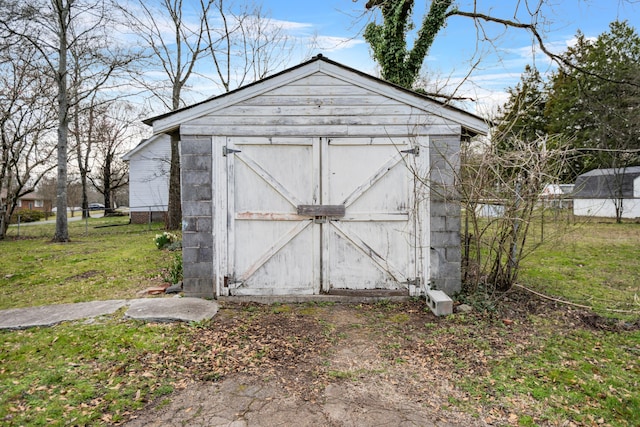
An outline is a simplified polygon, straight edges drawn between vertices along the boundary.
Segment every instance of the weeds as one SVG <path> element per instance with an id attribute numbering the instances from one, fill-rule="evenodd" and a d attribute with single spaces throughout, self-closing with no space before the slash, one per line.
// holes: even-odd
<path id="1" fill-rule="evenodd" d="M 174 252 L 172 261 L 168 270 L 168 276 L 164 280 L 169 283 L 176 284 L 183 280 L 183 260 L 181 252 Z"/>

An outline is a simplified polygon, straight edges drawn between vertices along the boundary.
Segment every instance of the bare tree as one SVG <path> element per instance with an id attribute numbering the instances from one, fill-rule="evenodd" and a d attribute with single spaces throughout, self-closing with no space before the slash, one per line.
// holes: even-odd
<path id="1" fill-rule="evenodd" d="M 550 143 L 545 135 L 534 140 L 510 139 L 510 151 L 497 150 L 497 141 L 467 149 L 463 156 L 463 162 L 458 187 L 466 217 L 465 249 L 463 258 L 467 285 L 485 285 L 492 290 L 506 291 L 517 281 L 520 261 L 540 244 L 528 244 L 532 224 L 544 215 L 545 206 L 540 203 L 540 196 L 545 185 L 557 183 L 563 165 L 569 157 L 570 150 L 558 142 Z M 550 145 L 557 148 L 549 149 Z"/>
<path id="2" fill-rule="evenodd" d="M 120 159 L 129 150 L 130 140 L 134 137 L 131 131 L 135 122 L 139 120 L 132 113 L 132 106 L 122 102 L 116 102 L 96 109 L 91 115 L 93 121 L 95 158 L 94 173 L 88 174 L 88 178 L 94 187 L 102 194 L 105 207 L 105 215 L 113 212 L 112 196 L 116 190 L 128 185 L 128 164 Z"/>
<path id="3" fill-rule="evenodd" d="M 602 74 L 597 74 L 578 64 L 573 63 L 563 56 L 553 52 L 549 45 L 546 33 L 550 25 L 550 17 L 554 4 L 548 0 L 525 0 L 512 2 L 498 7 L 492 2 L 480 0 L 472 0 L 457 2 L 450 0 L 432 0 L 426 3 L 426 11 L 417 24 L 414 24 L 413 11 L 415 0 L 368 0 L 365 4 L 365 9 L 369 12 L 361 15 L 370 19 L 364 30 L 364 37 L 371 47 L 373 59 L 380 65 L 382 78 L 408 88 L 413 88 L 418 80 L 423 63 L 439 33 L 451 20 L 460 18 L 467 19 L 469 27 L 475 29 L 476 37 L 468 39 L 471 46 L 475 45 L 475 51 L 469 59 L 470 67 L 464 81 L 482 60 L 483 53 L 491 49 L 498 50 L 500 39 L 506 36 L 513 30 L 528 33 L 532 41 L 532 51 L 539 51 L 558 64 L 582 71 L 608 81 L 617 82 L 617 78 Z M 377 23 L 378 12 L 383 22 Z M 625 0 L 633 4 L 636 0 Z"/>
<path id="4" fill-rule="evenodd" d="M 94 138 L 93 123 L 94 125 L 93 115 L 96 108 L 90 108 L 84 109 L 79 103 L 74 105 L 70 115 L 72 116 L 70 131 L 73 138 L 72 153 L 72 157 L 76 162 L 79 174 L 79 178 L 82 189 L 81 206 L 83 218 L 89 217 L 87 187 L 89 170 L 91 169 L 93 142 Z"/>
<path id="5" fill-rule="evenodd" d="M 259 6 L 243 6 L 238 8 L 221 0 L 201 0 L 199 7 L 191 8 L 182 0 L 158 0 L 156 4 L 140 0 L 126 11 L 131 21 L 131 25 L 140 39 L 151 50 L 150 67 L 161 70 L 166 78 L 159 81 L 143 75 L 137 81 L 164 104 L 165 108 L 174 111 L 185 105 L 185 91 L 188 87 L 188 83 L 195 75 L 213 82 L 227 92 L 245 83 L 262 78 L 277 68 L 286 65 L 291 44 L 283 29 L 267 18 Z M 172 135 L 169 180 L 169 195 L 167 220 L 165 225 L 167 229 L 179 229 L 182 222 L 180 186 L 180 164 L 178 144 L 179 135 Z M 212 62 L 211 68 L 207 68 L 208 60 Z M 206 75 L 207 70 L 213 71 Z"/>
<path id="6" fill-rule="evenodd" d="M 40 181 L 55 165 L 52 157 L 55 150 L 54 138 L 52 132 L 55 127 L 53 103 L 54 95 L 51 90 L 50 80 L 34 65 L 38 52 L 29 46 L 8 44 L 0 47 L 0 191 L 5 199 L 4 206 L 0 202 L 0 239 L 4 238 L 12 214 L 20 197 L 34 190 Z"/>
<path id="7" fill-rule="evenodd" d="M 147 1 L 139 0 L 125 11 L 135 32 L 145 46 L 151 49 L 150 66 L 155 69 L 161 69 L 166 77 L 160 81 L 143 76 L 136 80 L 168 109 L 174 111 L 184 106 L 183 90 L 192 76 L 199 59 L 206 55 L 205 24 L 207 15 L 215 0 L 204 0 L 200 2 L 200 8 L 193 11 L 194 15 L 189 17 L 191 22 L 185 16 L 185 8 L 182 0 L 160 0 L 154 5 Z M 171 151 L 168 208 L 166 229 L 180 229 L 182 218 L 180 197 L 180 164 L 178 138 L 174 137 L 171 142 Z"/>
<path id="8" fill-rule="evenodd" d="M 134 57 L 125 53 L 114 39 L 113 22 L 113 6 L 109 1 L 101 0 L 2 0 L 0 11 L 0 34 L 6 38 L 26 44 L 38 51 L 43 70 L 52 78 L 57 95 L 56 105 L 57 111 L 57 198 L 56 229 L 53 241 L 65 242 L 69 240 L 68 227 L 66 214 L 67 206 L 68 143 L 70 106 L 92 93 L 101 89 L 114 75 L 116 71 L 131 63 Z M 70 73 L 73 67 L 83 67 L 82 80 L 73 82 L 70 88 Z M 69 62 L 70 53 L 75 50 L 79 53 L 80 63 Z"/>
<path id="9" fill-rule="evenodd" d="M 259 6 L 246 4 L 235 12 L 233 3 L 227 4 L 222 0 L 218 0 L 212 13 L 205 20 L 208 51 L 212 59 L 216 78 L 215 83 L 227 92 L 248 83 L 262 79 L 275 70 L 286 67 L 291 59 L 291 53 L 295 45 L 292 39 L 288 36 L 283 28 L 268 17 Z M 219 23 L 215 27 L 212 23 Z"/>

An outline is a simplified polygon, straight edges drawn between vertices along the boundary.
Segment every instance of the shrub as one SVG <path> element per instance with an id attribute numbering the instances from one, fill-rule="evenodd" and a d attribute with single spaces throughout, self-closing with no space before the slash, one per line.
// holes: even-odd
<path id="1" fill-rule="evenodd" d="M 168 246 L 177 241 L 178 239 L 176 235 L 172 233 L 166 232 L 161 233 L 163 234 L 157 234 L 154 238 L 154 242 L 157 248 L 159 249 L 163 249 Z"/>
<path id="2" fill-rule="evenodd" d="M 18 215 L 20 218 L 20 222 L 23 223 L 39 221 L 45 217 L 45 213 L 41 211 L 29 210 L 21 210 L 14 213 L 11 217 L 10 223 L 18 223 Z"/>

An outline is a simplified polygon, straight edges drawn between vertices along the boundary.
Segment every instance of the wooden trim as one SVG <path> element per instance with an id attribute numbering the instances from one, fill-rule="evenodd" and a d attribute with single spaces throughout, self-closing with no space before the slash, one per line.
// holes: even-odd
<path id="1" fill-rule="evenodd" d="M 309 219 L 308 216 L 304 216 L 299 214 L 290 213 L 282 212 L 284 213 L 272 212 L 238 212 L 234 215 L 236 220 L 248 220 L 271 221 L 300 221 Z"/>

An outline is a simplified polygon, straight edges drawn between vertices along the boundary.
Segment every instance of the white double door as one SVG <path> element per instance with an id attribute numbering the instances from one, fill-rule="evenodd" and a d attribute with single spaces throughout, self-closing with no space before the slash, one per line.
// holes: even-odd
<path id="1" fill-rule="evenodd" d="M 226 139 L 226 160 L 228 183 L 227 201 L 228 205 L 226 293 L 230 295 L 270 295 L 327 293 L 338 289 L 359 290 L 405 290 L 416 276 L 416 240 L 414 210 L 414 175 L 410 166 L 413 156 L 409 139 L 368 138 L 282 138 L 234 137 Z"/>

